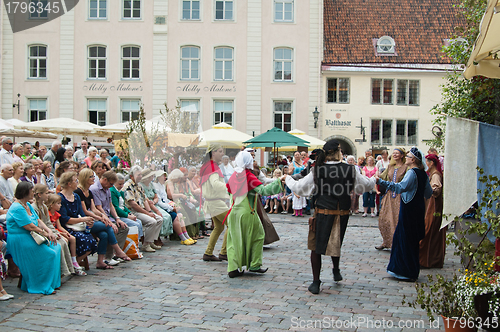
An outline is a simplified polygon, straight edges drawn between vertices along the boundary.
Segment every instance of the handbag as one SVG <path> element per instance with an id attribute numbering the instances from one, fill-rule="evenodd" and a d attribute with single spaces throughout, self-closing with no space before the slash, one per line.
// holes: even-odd
<path id="1" fill-rule="evenodd" d="M 72 224 L 66 224 L 66 227 L 71 229 L 75 231 L 82 232 L 84 232 L 86 229 L 86 223 L 84 222 L 78 222 L 80 223 Z"/>
<path id="2" fill-rule="evenodd" d="M 275 229 L 272 223 L 264 209 L 263 205 L 262 204 L 261 199 L 257 198 L 260 195 L 256 195 L 256 207 L 255 210 L 256 210 L 265 232 L 264 246 L 280 240 L 280 238 Z"/>
<path id="3" fill-rule="evenodd" d="M 48 238 L 47 238 L 44 236 L 35 231 L 30 231 L 30 234 L 33 238 L 37 244 L 37 245 L 41 245 L 42 243 L 49 242 Z"/>

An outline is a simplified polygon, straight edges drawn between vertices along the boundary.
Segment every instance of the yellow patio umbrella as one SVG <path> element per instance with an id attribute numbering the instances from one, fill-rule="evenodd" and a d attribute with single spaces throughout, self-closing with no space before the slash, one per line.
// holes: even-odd
<path id="1" fill-rule="evenodd" d="M 242 147 L 244 142 L 253 138 L 252 136 L 242 132 L 235 129 L 230 125 L 223 122 L 216 125 L 212 126 L 212 128 L 201 133 L 200 134 L 200 142 L 198 146 L 203 148 L 207 147 L 211 143 L 216 143 L 220 144 L 225 148 L 238 148 Z"/>
<path id="2" fill-rule="evenodd" d="M 326 142 L 322 140 L 306 134 L 305 132 L 297 129 L 294 129 L 288 132 L 288 133 L 296 136 L 306 141 L 308 141 L 309 149 L 312 150 L 319 148 L 322 148 Z M 278 149 L 281 151 L 295 151 L 297 150 L 297 146 L 285 146 Z"/>
<path id="3" fill-rule="evenodd" d="M 486 11 L 482 19 L 480 27 L 480 32 L 476 41 L 472 52 L 463 75 L 468 79 L 480 75 L 491 78 L 500 78 L 500 37 L 500 0 L 489 0 Z"/>

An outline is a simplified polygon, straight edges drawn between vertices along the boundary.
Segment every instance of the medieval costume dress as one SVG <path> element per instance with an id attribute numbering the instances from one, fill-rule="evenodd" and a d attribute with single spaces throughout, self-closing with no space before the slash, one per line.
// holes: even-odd
<path id="1" fill-rule="evenodd" d="M 379 184 L 391 191 L 401 195 L 400 209 L 398 223 L 394 234 L 390 260 L 386 271 L 392 276 L 399 279 L 411 281 L 417 280 L 420 272 L 419 255 L 419 244 L 425 235 L 425 198 L 430 198 L 432 194 L 432 189 L 425 171 L 415 167 L 407 171 L 405 176 L 401 182 L 397 183 L 379 180 Z"/>
<path id="2" fill-rule="evenodd" d="M 443 191 L 442 174 L 440 171 L 440 165 L 438 164 L 439 169 L 434 170 L 430 175 L 430 183 L 433 193 L 431 197 L 427 202 L 427 206 L 425 218 L 425 237 L 420 243 L 420 266 L 426 268 L 442 268 L 444 263 L 446 243 L 446 235 L 447 227 L 441 229 L 443 204 Z M 438 157 L 434 155 L 426 156 L 426 159 L 432 159 L 436 165 L 439 161 Z"/>
<path id="3" fill-rule="evenodd" d="M 265 236 L 265 232 L 256 210 L 258 195 L 267 196 L 279 193 L 283 190 L 281 179 L 276 179 L 265 187 L 253 173 L 253 158 L 249 152 L 241 151 L 236 157 L 235 161 L 236 163 L 235 171 L 230 178 L 227 185 L 228 191 L 232 196 L 232 206 L 226 220 L 228 226 L 227 247 L 228 265 L 227 269 L 229 277 L 235 277 L 243 274 L 242 269 L 245 265 L 249 271 L 263 273 L 268 269 L 262 269 L 263 248 Z"/>

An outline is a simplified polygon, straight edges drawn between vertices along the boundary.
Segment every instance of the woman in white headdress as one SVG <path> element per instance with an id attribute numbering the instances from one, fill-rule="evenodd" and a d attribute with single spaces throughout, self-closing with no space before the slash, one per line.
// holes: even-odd
<path id="1" fill-rule="evenodd" d="M 235 171 L 230 178 L 227 185 L 228 191 L 231 195 L 232 205 L 226 220 L 228 227 L 227 245 L 228 267 L 228 275 L 232 278 L 243 275 L 243 265 L 251 272 L 264 273 L 268 270 L 262 268 L 262 261 L 265 232 L 256 210 L 258 195 L 269 196 L 283 191 L 282 179 L 278 178 L 271 183 L 265 186 L 262 183 L 253 173 L 253 157 L 249 152 L 241 151 L 236 157 L 235 162 L 236 164 Z"/>

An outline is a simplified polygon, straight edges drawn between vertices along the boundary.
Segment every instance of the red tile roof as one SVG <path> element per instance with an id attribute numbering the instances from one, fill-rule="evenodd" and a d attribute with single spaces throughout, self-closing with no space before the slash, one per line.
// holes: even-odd
<path id="1" fill-rule="evenodd" d="M 464 23 L 458 15 L 458 9 L 453 7 L 457 0 L 324 0 L 324 57 L 323 64 L 328 65 L 342 64 L 381 63 L 430 64 L 445 64 L 450 63 L 449 59 L 443 57 L 441 50 L 444 40 L 453 37 L 455 27 Z M 384 56 L 376 55 L 373 39 L 377 39 L 385 35 L 392 37 L 395 41 L 395 50 L 398 56 Z"/>

